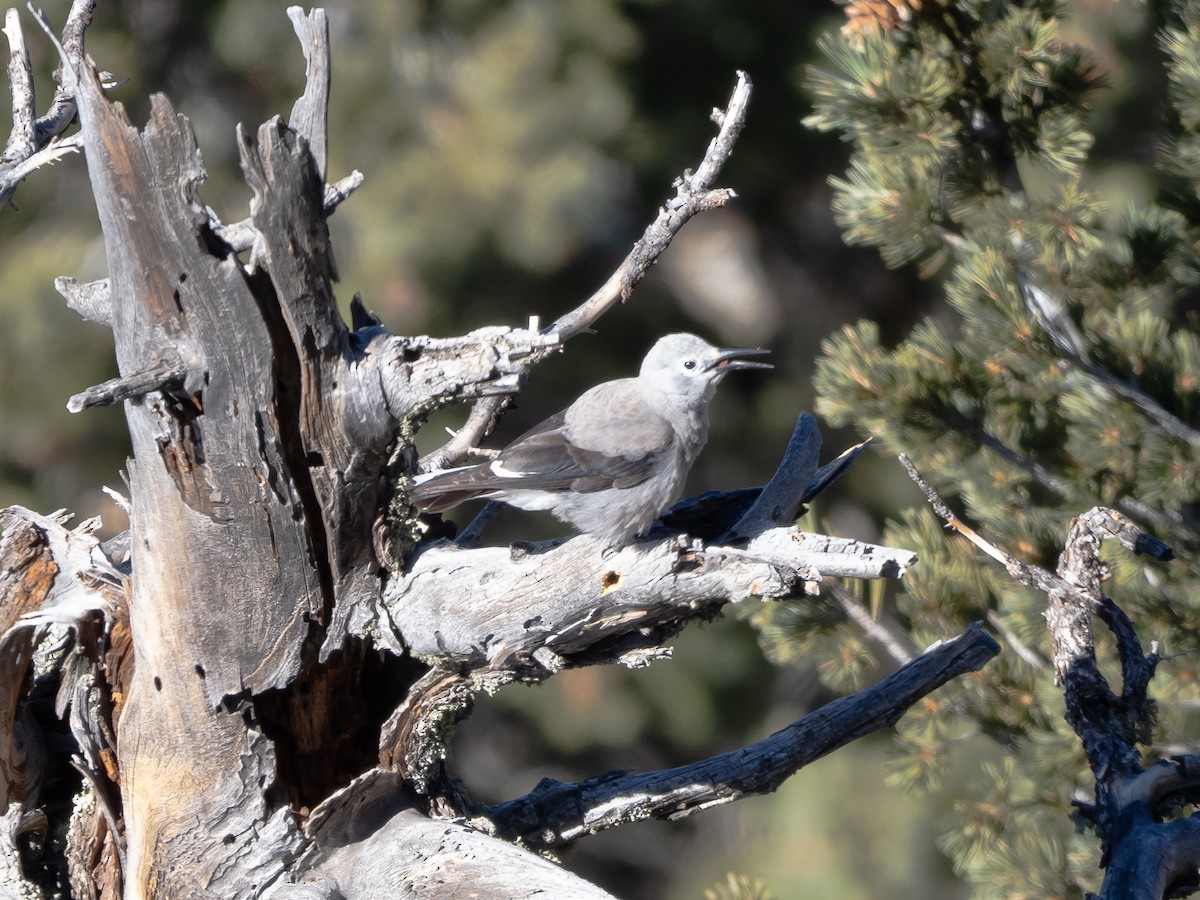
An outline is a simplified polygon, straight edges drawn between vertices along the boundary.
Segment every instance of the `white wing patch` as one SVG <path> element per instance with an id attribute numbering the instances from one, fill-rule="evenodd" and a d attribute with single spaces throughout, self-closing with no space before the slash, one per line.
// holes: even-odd
<path id="1" fill-rule="evenodd" d="M 498 460 L 491 463 L 489 469 L 492 474 L 501 478 L 523 478 L 528 477 L 530 473 L 520 471 L 516 471 L 506 468 L 501 461 Z"/>
<path id="2" fill-rule="evenodd" d="M 467 466 L 447 469 L 442 469 L 414 475 L 412 480 L 414 485 L 420 485 L 435 478 L 456 472 L 461 472 L 471 467 Z"/>

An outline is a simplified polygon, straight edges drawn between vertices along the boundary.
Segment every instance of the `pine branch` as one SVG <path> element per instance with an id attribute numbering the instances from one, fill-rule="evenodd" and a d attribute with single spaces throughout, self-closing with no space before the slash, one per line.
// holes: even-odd
<path id="1" fill-rule="evenodd" d="M 960 521 L 906 457 L 901 459 L 906 469 L 947 524 L 1001 563 L 1016 581 L 1044 592 L 1048 601 L 1046 618 L 1053 640 L 1056 681 L 1064 687 L 1067 720 L 1079 737 L 1095 780 L 1096 804 L 1087 812 L 1099 832 L 1106 877 L 1099 897 L 1103 900 L 1162 898 L 1178 882 L 1190 883 L 1200 865 L 1200 836 L 1193 819 L 1170 819 L 1164 800 L 1167 784 L 1195 792 L 1196 777 L 1184 774 L 1196 761 L 1188 757 L 1175 766 L 1162 762 L 1148 772 L 1142 768 L 1138 743 L 1149 743 L 1156 708 L 1147 691 L 1159 659 L 1156 652 L 1145 653 L 1127 615 L 1100 590 L 1109 573 L 1098 552 L 1103 540 L 1114 538 L 1130 552 L 1166 562 L 1175 557 L 1170 548 L 1113 511 L 1096 507 L 1073 520 L 1056 573 L 1023 563 L 984 540 Z M 1114 692 L 1098 666 L 1092 628 L 1092 618 L 1098 618 L 1113 633 L 1122 673 L 1121 692 Z"/>

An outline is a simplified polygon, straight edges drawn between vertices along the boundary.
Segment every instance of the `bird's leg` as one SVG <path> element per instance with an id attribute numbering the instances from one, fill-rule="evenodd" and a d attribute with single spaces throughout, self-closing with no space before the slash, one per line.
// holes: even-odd
<path id="1" fill-rule="evenodd" d="M 707 551 L 703 540 L 681 532 L 672 543 L 672 549 L 676 555 L 671 570 L 676 573 L 693 569 L 703 564 Z"/>

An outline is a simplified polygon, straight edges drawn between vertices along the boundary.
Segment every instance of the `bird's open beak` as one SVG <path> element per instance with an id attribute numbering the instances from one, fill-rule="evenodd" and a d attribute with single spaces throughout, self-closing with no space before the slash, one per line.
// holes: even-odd
<path id="1" fill-rule="evenodd" d="M 716 361 L 710 365 L 709 369 L 718 370 L 763 369 L 770 369 L 774 366 L 769 363 L 743 359 L 743 357 L 768 354 L 769 350 L 762 348 L 728 348 L 722 349 Z"/>

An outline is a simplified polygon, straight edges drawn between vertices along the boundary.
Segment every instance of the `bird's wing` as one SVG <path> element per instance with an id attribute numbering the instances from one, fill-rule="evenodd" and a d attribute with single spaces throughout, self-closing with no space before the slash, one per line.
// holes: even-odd
<path id="1" fill-rule="evenodd" d="M 669 424 L 646 407 L 629 379 L 600 385 L 583 394 L 568 410 L 556 414 L 514 440 L 491 462 L 449 471 L 426 479 L 412 489 L 411 497 L 429 510 L 442 510 L 471 498 L 503 491 L 591 492 L 635 486 L 653 475 L 657 464 L 675 436 Z"/>
<path id="2" fill-rule="evenodd" d="M 613 488 L 631 487 L 649 478 L 674 436 L 668 423 L 646 407 L 630 378 L 600 385 L 586 392 L 567 410 L 547 420 L 510 444 L 491 466 L 491 471 L 502 478 L 506 487 L 586 493 Z"/>

